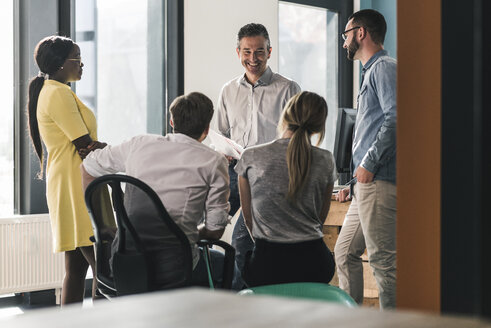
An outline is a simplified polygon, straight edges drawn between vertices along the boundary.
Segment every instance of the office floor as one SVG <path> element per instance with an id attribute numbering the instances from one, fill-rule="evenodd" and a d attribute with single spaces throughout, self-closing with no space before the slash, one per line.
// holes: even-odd
<path id="1" fill-rule="evenodd" d="M 0 295 L 0 323 L 2 318 L 22 314 L 28 311 L 50 307 L 60 307 L 56 303 L 55 290 L 47 290 L 45 291 L 40 291 L 28 293 L 10 294 Z M 86 280 L 85 289 L 86 291 L 83 303 L 83 308 L 93 306 L 90 292 L 92 283 L 92 278 L 90 277 Z"/>
<path id="2" fill-rule="evenodd" d="M 0 322 L 4 318 L 22 314 L 26 312 L 38 309 L 52 307 L 59 307 L 59 305 L 53 304 L 51 301 L 47 304 L 28 304 L 24 299 L 22 295 L 9 294 L 5 295 L 0 295 Z M 83 303 L 82 307 L 85 308 L 92 307 L 93 305 L 91 297 L 85 297 Z"/>

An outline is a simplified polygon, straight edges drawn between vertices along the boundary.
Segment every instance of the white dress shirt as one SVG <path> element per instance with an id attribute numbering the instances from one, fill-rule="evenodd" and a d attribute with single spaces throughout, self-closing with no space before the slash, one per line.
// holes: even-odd
<path id="1" fill-rule="evenodd" d="M 228 208 L 229 185 L 228 166 L 225 157 L 194 139 L 182 134 L 170 134 L 166 136 L 154 135 L 140 135 L 113 147 L 109 145 L 102 149 L 95 150 L 88 155 L 83 163 L 85 170 L 94 177 L 121 172 L 141 180 L 147 184 L 158 194 L 170 216 L 186 234 L 193 248 L 194 262 L 199 258 L 195 243 L 199 240 L 197 226 L 205 212 L 205 227 L 210 230 L 219 230 L 225 228 L 228 218 Z"/>
<path id="2" fill-rule="evenodd" d="M 278 122 L 283 108 L 291 97 L 301 91 L 299 85 L 295 82 L 280 75 L 272 72 L 269 66 L 256 83 L 252 85 L 247 81 L 244 74 L 232 80 L 225 84 L 221 91 L 217 107 L 217 111 L 216 127 L 224 136 L 228 137 L 243 147 L 247 147 L 269 142 L 275 139 Z"/>

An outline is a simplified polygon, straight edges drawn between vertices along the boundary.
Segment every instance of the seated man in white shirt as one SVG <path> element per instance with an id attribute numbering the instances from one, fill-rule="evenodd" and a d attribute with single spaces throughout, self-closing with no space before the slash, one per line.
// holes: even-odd
<path id="1" fill-rule="evenodd" d="M 213 113 L 213 105 L 210 99 L 201 93 L 195 92 L 176 98 L 170 107 L 171 125 L 175 133 L 164 136 L 158 135 L 140 135 L 118 145 L 110 146 L 90 152 L 81 166 L 84 189 L 95 178 L 103 175 L 121 172 L 141 180 L 150 186 L 159 196 L 171 217 L 185 233 L 190 241 L 193 252 L 193 284 L 207 284 L 206 266 L 200 256 L 196 242 L 200 239 L 219 239 L 222 235 L 228 219 L 229 202 L 228 204 L 229 189 L 228 163 L 224 156 L 201 143 L 206 138 Z M 152 246 L 153 256 L 156 266 L 156 275 L 157 283 L 162 283 L 170 277 L 164 277 L 169 271 L 168 247 L 162 242 L 155 242 L 158 234 L 166 230 L 161 223 L 132 222 L 144 241 L 153 240 Z M 221 275 L 223 262 L 223 254 L 212 250 L 214 281 L 222 278 L 214 275 Z M 197 227 L 204 215 L 204 225 Z M 139 200 L 134 200 L 133 204 L 139 204 Z"/>

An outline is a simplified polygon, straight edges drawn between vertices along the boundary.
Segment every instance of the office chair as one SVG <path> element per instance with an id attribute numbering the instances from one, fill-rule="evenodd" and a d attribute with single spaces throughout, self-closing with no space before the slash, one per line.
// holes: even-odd
<path id="1" fill-rule="evenodd" d="M 98 290 L 105 296 L 109 298 L 116 296 L 183 287 L 191 285 L 192 265 L 192 255 L 191 248 L 188 238 L 176 223 L 170 217 L 157 194 L 145 183 L 135 178 L 124 175 L 106 175 L 96 179 L 87 187 L 85 198 L 94 229 L 94 237 L 96 252 L 96 269 Z M 225 261 L 223 271 L 223 282 L 220 288 L 230 288 L 233 276 L 235 251 L 231 245 L 217 241 L 201 241 L 200 245 L 205 248 L 205 255 L 210 245 L 217 244 L 225 250 Z M 118 229 L 116 233 L 114 220 L 108 219 L 107 211 L 100 211 L 108 201 L 103 199 L 104 191 L 109 185 L 111 189 L 112 198 L 109 203 L 114 211 Z M 156 266 L 154 262 L 157 254 L 173 264 L 170 276 L 162 269 L 162 265 Z M 209 274 L 210 288 L 214 287 L 211 277 L 212 268 L 208 264 L 207 269 Z M 112 255 L 112 271 L 109 263 Z M 122 184 L 126 186 L 123 194 Z M 117 245 L 116 251 L 111 245 Z M 156 276 L 164 279 L 155 280 Z"/>
<path id="2" fill-rule="evenodd" d="M 301 282 L 289 283 L 269 285 L 254 287 L 242 290 L 237 294 L 242 295 L 267 295 L 292 298 L 299 298 L 338 303 L 350 307 L 358 307 L 357 303 L 345 292 L 339 288 L 328 284 L 323 283 Z"/>

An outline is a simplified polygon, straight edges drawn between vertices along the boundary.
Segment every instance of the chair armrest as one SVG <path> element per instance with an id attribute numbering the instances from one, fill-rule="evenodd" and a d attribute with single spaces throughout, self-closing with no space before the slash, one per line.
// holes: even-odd
<path id="1" fill-rule="evenodd" d="M 233 277 L 234 277 L 235 259 L 235 248 L 226 242 L 222 240 L 210 240 L 204 239 L 197 242 L 198 246 L 204 247 L 208 247 L 214 245 L 218 246 L 224 249 L 225 253 L 222 277 L 223 281 L 221 288 L 224 289 L 231 289 Z"/>
<path id="2" fill-rule="evenodd" d="M 111 242 L 114 240 L 117 228 L 103 228 L 100 233 L 101 239 L 101 241 L 107 241 Z M 95 236 L 94 235 L 89 237 L 90 241 L 95 242 L 96 242 Z"/>

